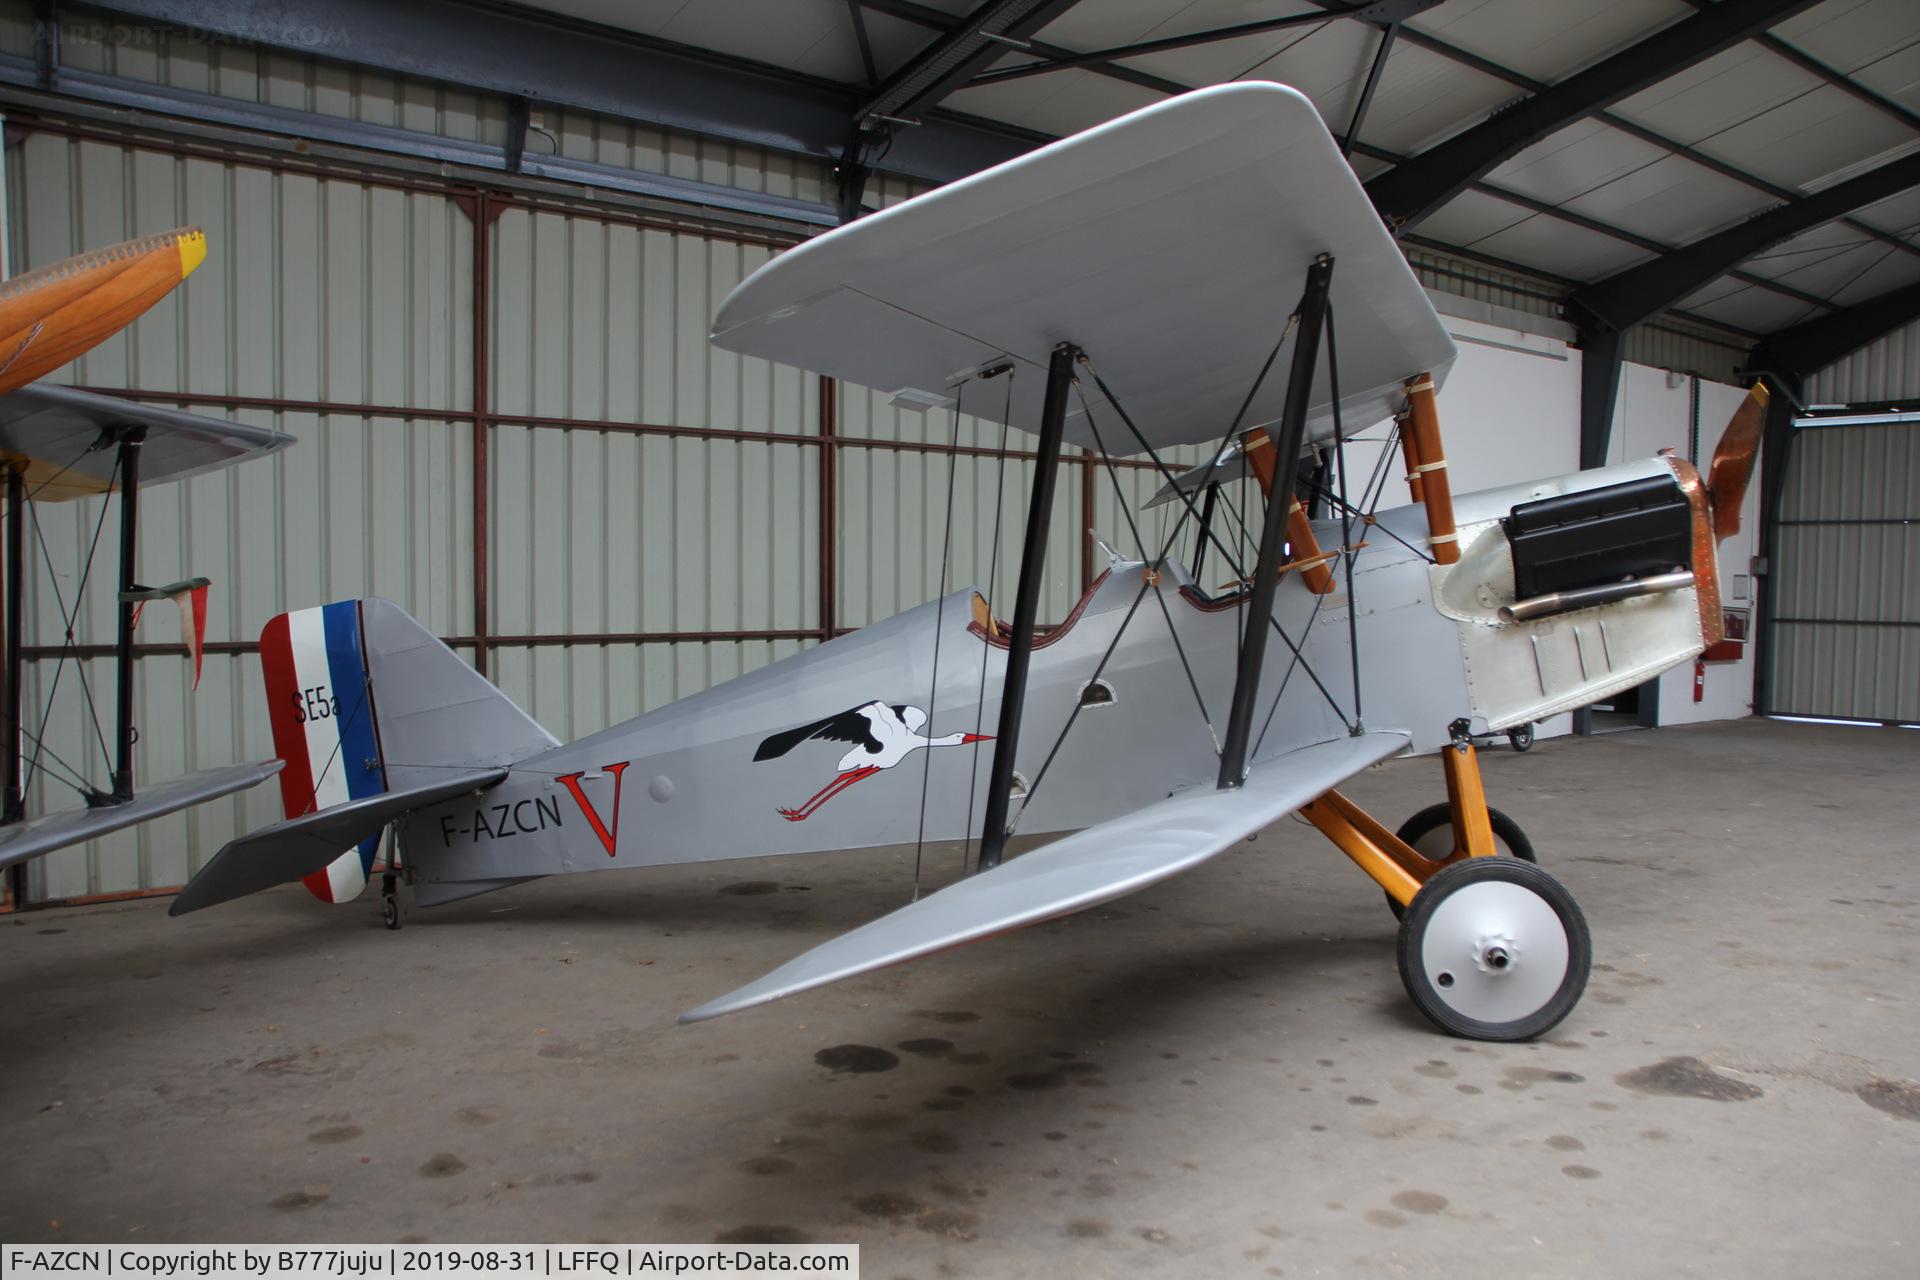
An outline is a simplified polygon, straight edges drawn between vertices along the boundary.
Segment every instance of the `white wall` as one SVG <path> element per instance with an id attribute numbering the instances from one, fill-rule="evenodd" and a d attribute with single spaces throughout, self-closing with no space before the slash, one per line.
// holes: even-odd
<path id="1" fill-rule="evenodd" d="M 1608 460 L 1612 463 L 1649 456 L 1664 447 L 1687 456 L 1692 379 L 1631 364 L 1624 366 Z M 1738 662 L 1706 664 L 1704 701 L 1693 702 L 1694 664 L 1687 663 L 1659 677 L 1658 723 L 1668 725 L 1743 717 L 1752 713 L 1753 645 L 1750 640 Z M 1720 545 L 1721 597 L 1727 607 L 1752 609 L 1753 591 L 1748 569 L 1756 551 L 1754 534 L 1759 520 L 1760 479 L 1757 467 L 1742 509 L 1741 531 Z M 1699 456 L 1695 461 L 1704 474 L 1726 424 L 1748 393 L 1744 389 L 1702 380 L 1700 384 Z"/>
<path id="2" fill-rule="evenodd" d="M 1457 495 L 1578 470 L 1581 352 L 1568 346 L 1569 327 L 1558 322 L 1435 293 L 1434 300 L 1459 347 L 1460 357 L 1443 384 L 1438 401 L 1453 489 Z M 1608 461 L 1614 463 L 1651 456 L 1665 447 L 1687 455 L 1691 378 L 1656 369 L 1626 363 L 1617 400 Z M 1692 701 L 1693 665 L 1686 664 L 1660 677 L 1659 723 L 1676 724 L 1751 715 L 1753 674 L 1751 644 L 1740 662 L 1707 665 L 1704 701 Z M 1748 571 L 1758 513 L 1759 478 L 1756 473 L 1743 510 L 1742 530 L 1721 547 L 1723 601 L 1730 607 L 1752 607 L 1752 589 Z M 1741 388 L 1702 379 L 1699 442 L 1702 472 L 1727 421 L 1747 393 Z M 1383 423 L 1359 435 L 1347 448 L 1354 491 L 1371 475 L 1392 424 Z M 1397 457 L 1386 463 L 1387 485 L 1379 505 L 1383 510 L 1407 502 L 1403 467 Z M 1538 727 L 1541 738 L 1571 731 L 1571 716 L 1560 716 Z"/>

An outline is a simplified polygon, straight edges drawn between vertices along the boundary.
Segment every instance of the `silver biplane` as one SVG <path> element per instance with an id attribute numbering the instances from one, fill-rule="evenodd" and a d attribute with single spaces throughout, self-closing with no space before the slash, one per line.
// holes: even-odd
<path id="1" fill-rule="evenodd" d="M 1718 634 L 1716 542 L 1737 518 L 1761 422 L 1756 400 L 1737 414 L 1708 480 L 1667 455 L 1476 494 L 1451 494 L 1435 399 L 1456 349 L 1308 99 L 1278 84 L 1235 84 L 1171 99 L 818 237 L 761 267 L 724 301 L 712 329 L 718 346 L 1036 431 L 1037 459 L 1011 621 L 964 589 L 585 739 L 561 746 L 391 602 L 349 601 L 275 618 L 262 640 L 288 819 L 226 846 L 175 901 L 178 914 L 293 878 L 356 890 L 389 823 L 418 905 L 440 904 L 553 873 L 927 842 L 967 842 L 971 874 L 683 1016 L 702 1020 L 1105 902 L 1190 869 L 1285 816 L 1299 812 L 1379 884 L 1400 914 L 1399 965 L 1413 1003 L 1450 1033 L 1497 1040 L 1538 1036 L 1574 1007 L 1589 975 L 1589 929 L 1567 890 L 1522 854 L 1523 838 L 1488 808 L 1469 734 L 1523 725 L 1625 689 L 1700 653 Z M 1143 560 L 1115 557 L 1063 622 L 1040 635 L 1037 614 L 1057 464 L 1067 442 L 1110 456 L 1145 454 L 1161 469 L 1175 526 Z M 1449 802 L 1394 832 L 1339 794 L 1344 779 L 1408 752 L 1441 755 Z M 1391 418 L 1414 502 L 1379 511 L 1381 484 L 1347 485 L 1344 440 Z M 1212 520 L 1220 483 L 1245 472 L 1259 479 L 1267 511 L 1249 564 Z M 1211 590 L 1170 553 L 1188 533 L 1229 584 Z M 1299 478 L 1308 453 L 1334 459 L 1335 491 Z M 1177 475 L 1162 452 L 1199 443 L 1210 462 Z M 1007 858 L 1011 836 L 1051 841 Z"/>

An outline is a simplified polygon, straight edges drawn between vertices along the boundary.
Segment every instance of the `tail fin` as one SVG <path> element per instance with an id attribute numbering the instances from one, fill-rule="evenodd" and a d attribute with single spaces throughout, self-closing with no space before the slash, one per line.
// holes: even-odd
<path id="1" fill-rule="evenodd" d="M 412 791 L 449 777 L 448 769 L 505 764 L 559 744 L 452 651 L 390 600 L 347 600 L 277 616 L 262 629 L 261 652 L 275 750 L 288 764 L 280 775 L 284 812 L 288 820 L 392 791 Z M 365 887 L 379 843 L 378 829 L 303 881 L 322 902 L 351 901 Z"/>

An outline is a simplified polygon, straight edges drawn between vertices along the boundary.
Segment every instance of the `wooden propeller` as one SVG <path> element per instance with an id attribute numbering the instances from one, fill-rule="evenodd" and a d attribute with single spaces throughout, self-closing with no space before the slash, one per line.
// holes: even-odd
<path id="1" fill-rule="evenodd" d="M 43 377 L 123 329 L 189 275 L 205 257 L 207 243 L 201 230 L 189 227 L 94 250 L 18 275 L 0 283 L 0 395 Z"/>
<path id="2" fill-rule="evenodd" d="M 1711 459 L 1706 486 L 1716 539 L 1722 542 L 1739 531 L 1742 504 L 1760 451 L 1769 395 L 1763 383 L 1756 383 L 1729 421 Z"/>

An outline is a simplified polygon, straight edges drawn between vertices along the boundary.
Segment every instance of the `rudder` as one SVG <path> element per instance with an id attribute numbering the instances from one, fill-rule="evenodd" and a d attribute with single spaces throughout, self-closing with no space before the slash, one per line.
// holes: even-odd
<path id="1" fill-rule="evenodd" d="M 263 629 L 260 646 L 275 751 L 288 765 L 279 775 L 284 816 L 290 819 L 385 792 L 389 788 L 380 752 L 372 690 L 365 659 L 359 601 L 349 600 L 276 616 Z M 321 901 L 340 903 L 357 898 L 369 877 L 380 839 L 377 832 L 341 854 L 329 867 L 305 877 L 302 883 Z"/>
<path id="2" fill-rule="evenodd" d="M 276 617 L 262 630 L 261 649 L 275 750 L 288 763 L 280 778 L 285 816 L 289 819 L 394 790 L 406 791 L 445 780 L 448 768 L 503 766 L 559 744 L 486 679 L 391 600 L 370 598 L 337 602 Z M 370 873 L 380 840 L 377 831 L 302 882 L 322 901 L 345 902 L 360 894 Z"/>

